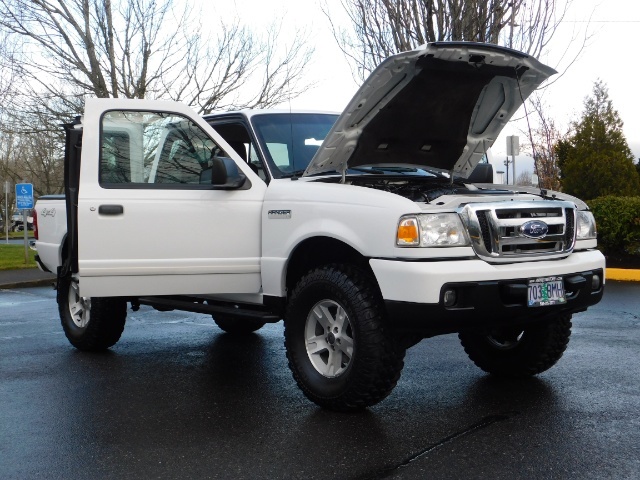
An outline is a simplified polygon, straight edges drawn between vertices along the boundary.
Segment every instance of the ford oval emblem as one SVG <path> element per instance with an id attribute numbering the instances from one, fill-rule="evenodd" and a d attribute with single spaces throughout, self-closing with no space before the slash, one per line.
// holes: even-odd
<path id="1" fill-rule="evenodd" d="M 526 237 L 535 239 L 539 239 L 543 238 L 547 235 L 548 231 L 548 226 L 545 222 L 534 220 L 536 221 L 529 221 L 520 226 L 520 233 Z"/>

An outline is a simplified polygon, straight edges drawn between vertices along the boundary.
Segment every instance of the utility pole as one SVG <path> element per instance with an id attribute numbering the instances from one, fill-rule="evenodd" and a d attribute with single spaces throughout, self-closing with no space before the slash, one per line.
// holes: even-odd
<path id="1" fill-rule="evenodd" d="M 505 166 L 506 176 L 505 185 L 508 185 L 509 183 L 509 166 L 511 163 L 511 159 L 510 161 L 508 155 L 503 163 Z"/>

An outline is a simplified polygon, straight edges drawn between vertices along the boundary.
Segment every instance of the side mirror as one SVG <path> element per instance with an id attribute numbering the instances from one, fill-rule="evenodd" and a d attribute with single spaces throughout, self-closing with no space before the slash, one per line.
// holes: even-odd
<path id="1" fill-rule="evenodd" d="M 212 166 L 202 171 L 200 175 L 200 184 L 208 184 L 212 185 L 214 189 L 225 190 L 230 190 L 242 188 L 247 181 L 247 177 L 239 170 L 234 162 L 229 158 L 215 156 L 211 158 Z"/>

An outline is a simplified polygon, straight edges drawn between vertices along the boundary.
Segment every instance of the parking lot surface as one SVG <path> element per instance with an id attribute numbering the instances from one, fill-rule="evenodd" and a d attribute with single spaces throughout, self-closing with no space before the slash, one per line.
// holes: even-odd
<path id="1" fill-rule="evenodd" d="M 4 479 L 169 478 L 377 479 L 466 478 L 640 478 L 640 283 L 608 282 L 603 303 L 574 317 L 573 335 L 567 351 L 556 367 L 534 379 L 504 382 L 485 375 L 468 360 L 454 334 L 427 339 L 408 351 L 402 378 L 391 396 L 375 407 L 354 415 L 326 412 L 307 401 L 295 385 L 286 364 L 281 324 L 269 325 L 251 336 L 238 338 L 222 333 L 208 316 L 181 312 L 157 312 L 147 307 L 130 313 L 122 339 L 109 353 L 97 354 L 79 353 L 67 343 L 59 323 L 54 291 L 46 287 L 0 290 L 0 477 Z"/>

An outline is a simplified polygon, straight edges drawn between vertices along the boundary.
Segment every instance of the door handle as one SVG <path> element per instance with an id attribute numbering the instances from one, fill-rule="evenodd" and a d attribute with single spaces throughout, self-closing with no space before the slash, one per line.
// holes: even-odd
<path id="1" fill-rule="evenodd" d="M 104 215 L 119 215 L 123 214 L 124 210 L 124 209 L 122 205 L 100 205 L 98 209 L 99 214 Z"/>

